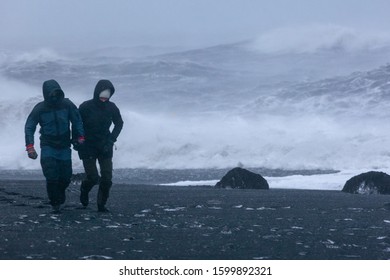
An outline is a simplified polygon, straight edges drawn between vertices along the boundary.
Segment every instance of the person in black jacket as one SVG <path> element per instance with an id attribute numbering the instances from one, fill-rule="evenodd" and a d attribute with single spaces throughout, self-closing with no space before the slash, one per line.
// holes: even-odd
<path id="1" fill-rule="evenodd" d="M 84 125 L 85 135 L 85 142 L 81 149 L 78 151 L 84 167 L 86 175 L 86 179 L 82 181 L 80 192 L 80 201 L 85 208 L 89 203 L 89 193 L 95 184 L 99 184 L 97 199 L 98 212 L 108 212 L 106 205 L 112 183 L 112 175 L 113 165 L 112 161 L 113 155 L 113 146 L 117 139 L 123 127 L 123 121 L 119 109 L 110 99 L 115 91 L 113 84 L 108 80 L 100 80 L 95 87 L 93 99 L 86 101 L 80 105 L 79 110 Z M 100 167 L 100 172 L 101 176 L 100 181 L 96 164 L 98 160 Z M 112 133 L 109 129 L 113 122 L 114 126 Z"/>
<path id="2" fill-rule="evenodd" d="M 48 80 L 43 83 L 43 92 L 44 100 L 36 105 L 28 117 L 25 126 L 25 135 L 26 149 L 29 158 L 34 159 L 38 157 L 34 147 L 34 136 L 38 123 L 40 127 L 41 166 L 45 177 L 48 196 L 54 212 L 60 212 L 60 205 L 65 202 L 65 190 L 69 186 L 72 173 L 71 150 L 71 140 L 81 147 L 84 140 L 84 132 L 81 118 L 76 106 L 68 99 L 64 97 L 64 93 L 56 80 Z M 72 125 L 72 135 L 73 140 L 71 139 L 70 122 Z"/>

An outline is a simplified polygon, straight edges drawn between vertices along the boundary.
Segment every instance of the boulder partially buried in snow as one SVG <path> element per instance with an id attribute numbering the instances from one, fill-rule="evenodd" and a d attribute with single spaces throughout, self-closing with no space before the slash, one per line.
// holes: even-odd
<path id="1" fill-rule="evenodd" d="M 363 173 L 353 177 L 346 182 L 342 190 L 344 192 L 356 194 L 390 194 L 390 175 L 382 172 L 370 171 L 371 172 Z"/>
<path id="2" fill-rule="evenodd" d="M 227 172 L 227 174 L 214 186 L 217 188 L 227 188 L 248 189 L 269 189 L 268 182 L 260 175 L 239 167 L 237 167 Z"/>

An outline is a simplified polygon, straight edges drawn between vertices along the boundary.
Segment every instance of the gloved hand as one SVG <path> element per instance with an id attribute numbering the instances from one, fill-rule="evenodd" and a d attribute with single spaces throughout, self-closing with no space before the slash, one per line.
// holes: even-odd
<path id="1" fill-rule="evenodd" d="M 106 142 L 106 143 L 103 148 L 103 154 L 106 154 L 104 155 L 112 153 L 113 149 L 114 141 L 113 141 L 110 139 L 109 138 Z"/>
<path id="2" fill-rule="evenodd" d="M 82 145 L 82 143 L 83 145 L 85 141 L 85 137 L 84 136 L 80 136 L 77 140 L 78 144 Z"/>
<path id="3" fill-rule="evenodd" d="M 84 136 L 80 136 L 76 141 L 73 141 L 73 146 L 74 150 L 79 151 L 82 146 L 83 145 L 85 141 L 85 137 Z"/>
<path id="4" fill-rule="evenodd" d="M 26 150 L 28 154 L 28 157 L 35 160 L 36 158 L 37 160 L 38 155 L 35 150 L 34 147 L 34 145 L 32 144 L 30 144 L 26 146 Z"/>

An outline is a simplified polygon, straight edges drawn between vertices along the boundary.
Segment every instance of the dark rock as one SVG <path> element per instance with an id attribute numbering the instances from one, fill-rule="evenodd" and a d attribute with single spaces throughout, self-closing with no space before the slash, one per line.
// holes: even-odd
<path id="1" fill-rule="evenodd" d="M 260 175 L 239 167 L 236 167 L 228 172 L 215 186 L 217 188 L 228 188 L 249 189 L 269 189 L 268 182 Z"/>
<path id="2" fill-rule="evenodd" d="M 356 194 L 390 194 L 390 175 L 382 172 L 370 171 L 371 172 L 363 173 L 353 177 L 346 182 L 342 190 L 344 192 Z"/>

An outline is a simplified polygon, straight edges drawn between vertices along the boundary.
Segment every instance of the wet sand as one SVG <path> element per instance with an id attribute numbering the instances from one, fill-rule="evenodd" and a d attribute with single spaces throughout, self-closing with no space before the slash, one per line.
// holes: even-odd
<path id="1" fill-rule="evenodd" d="M 22 180 L 0 180 L 0 259 L 28 260 L 33 259 L 64 259 L 71 260 L 94 259 L 117 259 L 121 260 L 144 259 L 218 260 L 229 259 L 316 259 L 320 260 L 335 259 L 390 259 L 390 196 L 380 195 L 355 195 L 334 191 L 300 190 L 236 190 L 214 189 L 210 187 L 188 187 L 114 184 L 108 204 L 111 213 L 97 213 L 96 208 L 96 187 L 91 191 L 91 204 L 84 210 L 79 203 L 79 186 L 73 184 L 67 191 L 67 200 L 61 214 L 51 214 L 51 206 L 47 202 L 44 181 Z"/>

